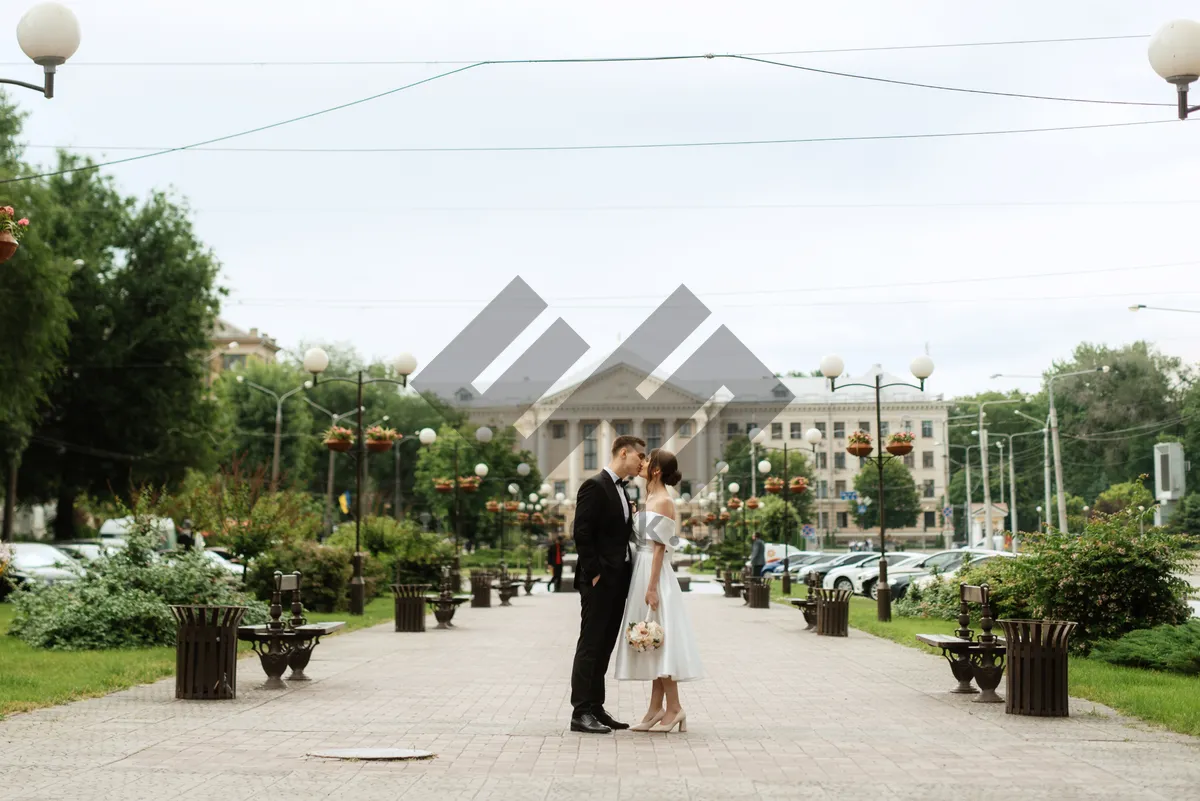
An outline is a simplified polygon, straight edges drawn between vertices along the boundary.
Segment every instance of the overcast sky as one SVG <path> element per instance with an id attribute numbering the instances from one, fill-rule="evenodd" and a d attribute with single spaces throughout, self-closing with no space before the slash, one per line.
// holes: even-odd
<path id="1" fill-rule="evenodd" d="M 666 365 L 679 362 L 722 323 L 775 370 L 814 369 L 825 353 L 840 352 L 852 373 L 879 363 L 899 375 L 926 346 L 938 366 L 929 387 L 952 396 L 1000 386 L 994 372 L 1039 373 L 1082 340 L 1119 345 L 1143 337 L 1190 361 L 1200 360 L 1199 316 L 1126 310 L 1133 303 L 1200 309 L 1195 215 L 1200 208 L 1200 127 L 1175 124 L 959 138 L 544 152 L 183 152 L 109 168 L 130 193 L 174 185 L 193 205 L 199 233 L 218 254 L 231 295 L 222 315 L 237 326 L 267 331 L 287 349 L 306 339 L 351 343 L 369 357 L 411 351 L 425 364 L 515 275 L 524 278 L 552 306 L 489 372 L 494 375 L 560 315 L 593 347 L 580 364 L 595 362 L 682 282 L 698 294 L 714 314 Z M 118 147 L 178 146 L 291 118 L 384 91 L 455 68 L 458 64 L 220 66 L 212 62 L 447 61 L 747 53 L 1150 34 L 1167 20 L 1200 13 L 1194 2 L 1011 2 L 987 7 L 957 2 L 486 2 L 398 3 L 379 0 L 164 3 L 147 0 L 74 0 L 84 44 L 59 74 L 56 99 L 13 90 L 32 115 L 26 130 L 30 145 L 79 147 L 99 158 L 135 155 Z M 835 77 L 740 61 L 718 59 L 639 63 L 488 65 L 354 107 L 224 143 L 243 148 L 422 148 L 674 143 L 988 131 L 1174 119 L 1173 108 L 1081 104 L 953 93 Z M 1149 69 L 1141 40 L 783 55 L 772 58 L 800 65 L 902 80 L 1008 92 L 1173 104 L 1175 92 Z M 0 42 L 7 78 L 37 79 L 11 36 Z M 38 147 L 28 155 L 49 162 L 53 152 Z M 8 6 L 14 27 L 23 8 Z"/>

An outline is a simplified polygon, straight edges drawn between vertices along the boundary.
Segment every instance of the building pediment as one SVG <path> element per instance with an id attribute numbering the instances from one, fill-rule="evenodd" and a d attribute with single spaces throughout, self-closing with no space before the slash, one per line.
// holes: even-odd
<path id="1" fill-rule="evenodd" d="M 644 374 L 623 363 L 609 368 L 543 399 L 540 405 L 556 408 L 564 405 L 568 407 L 631 406 L 640 406 L 652 403 L 656 406 L 684 405 L 698 407 L 709 399 L 700 398 L 657 376 L 647 378 Z M 649 391 L 648 395 L 640 391 L 643 387 Z"/>

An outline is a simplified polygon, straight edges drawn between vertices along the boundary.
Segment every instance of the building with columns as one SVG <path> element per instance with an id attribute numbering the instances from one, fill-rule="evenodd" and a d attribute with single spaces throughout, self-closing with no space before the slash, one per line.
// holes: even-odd
<path id="1" fill-rule="evenodd" d="M 825 378 L 780 378 L 775 393 L 778 401 L 741 402 L 718 395 L 703 399 L 670 382 L 621 363 L 601 372 L 552 390 L 535 403 L 517 423 L 517 448 L 534 453 L 541 473 L 553 491 L 573 499 L 581 482 L 606 466 L 615 436 L 631 433 L 645 440 L 649 449 L 664 447 L 678 453 L 683 481 L 678 490 L 697 498 L 710 491 L 724 491 L 715 468 L 729 442 L 757 427 L 764 431 L 764 446 L 771 449 L 799 449 L 815 461 L 817 518 L 810 521 L 820 534 L 832 534 L 845 541 L 870 537 L 853 522 L 855 501 L 843 499 L 843 493 L 851 492 L 862 461 L 846 452 L 846 437 L 855 430 L 867 430 L 879 444 L 880 436 L 907 429 L 915 434 L 913 453 L 902 458 L 911 471 L 921 499 L 922 512 L 916 526 L 894 532 L 900 539 L 930 538 L 951 530 L 942 514 L 949 474 L 946 424 L 950 403 L 931 393 L 905 387 L 885 388 L 882 393 L 882 432 L 876 431 L 874 389 L 853 387 L 831 392 Z M 480 404 L 469 388 L 456 392 L 458 404 L 466 408 L 472 424 L 496 426 L 512 416 L 513 405 Z M 815 455 L 803 435 L 814 427 L 825 436 Z M 871 385 L 880 369 L 877 365 L 865 376 L 853 379 Z M 884 373 L 884 383 L 902 380 Z M 748 486 L 739 493 L 744 498 L 751 494 Z"/>

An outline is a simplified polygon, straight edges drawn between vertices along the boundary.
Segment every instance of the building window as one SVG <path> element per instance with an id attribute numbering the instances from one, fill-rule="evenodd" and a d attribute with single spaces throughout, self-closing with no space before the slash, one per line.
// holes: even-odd
<path id="1" fill-rule="evenodd" d="M 935 498 L 935 485 L 934 480 L 925 480 L 923 483 L 923 498 L 930 499 Z"/>
<path id="2" fill-rule="evenodd" d="M 844 480 L 839 480 L 835 482 L 835 497 L 840 500 L 842 496 L 847 490 L 847 482 Z"/>
<path id="3" fill-rule="evenodd" d="M 921 434 L 923 438 L 931 438 L 934 436 L 933 431 L 933 421 L 925 420 L 921 424 Z"/>
<path id="4" fill-rule="evenodd" d="M 928 530 L 936 527 L 936 513 L 932 511 L 924 511 L 924 528 Z"/>
<path id="5" fill-rule="evenodd" d="M 729 422 L 731 423 L 727 423 L 727 429 L 726 431 L 727 437 L 734 437 L 738 436 L 740 432 L 740 428 L 738 423 L 734 422 Z"/>
<path id="6" fill-rule="evenodd" d="M 858 457 L 858 466 L 860 470 L 864 468 L 868 463 L 868 457 Z"/>
<path id="7" fill-rule="evenodd" d="M 922 454 L 922 467 L 926 469 L 930 469 L 934 467 L 934 453 L 931 451 L 924 451 Z"/>
<path id="8" fill-rule="evenodd" d="M 790 439 L 801 439 L 803 435 L 802 428 L 802 424 L 799 422 L 791 422 L 789 432 Z"/>
<path id="9" fill-rule="evenodd" d="M 783 424 L 780 422 L 775 422 L 771 424 L 771 439 L 776 440 L 783 439 Z"/>
<path id="10" fill-rule="evenodd" d="M 836 439 L 845 439 L 845 422 L 835 422 L 833 436 Z"/>
<path id="11" fill-rule="evenodd" d="M 817 499 L 828 499 L 828 481 L 823 479 L 817 482 Z"/>
<path id="12" fill-rule="evenodd" d="M 882 421 L 880 424 L 880 438 L 881 440 L 885 438 L 889 435 L 890 431 L 890 424 L 886 421 Z"/>
<path id="13" fill-rule="evenodd" d="M 834 453 L 834 469 L 846 469 L 846 454 L 840 450 Z"/>
<path id="14" fill-rule="evenodd" d="M 789 390 L 782 384 L 778 384 L 773 390 L 773 395 L 777 398 L 785 398 L 789 394 Z"/>
<path id="15" fill-rule="evenodd" d="M 566 436 L 566 423 L 551 423 L 551 435 L 553 439 L 564 439 Z"/>
<path id="16" fill-rule="evenodd" d="M 901 431 L 911 432 L 913 428 L 911 420 L 903 420 Z"/>
<path id="17" fill-rule="evenodd" d="M 911 468 L 915 467 L 915 458 L 914 454 L 910 453 L 903 457 L 905 467 Z"/>
<path id="18" fill-rule="evenodd" d="M 848 512 L 838 512 L 836 516 L 837 524 L 837 529 L 845 529 L 849 527 L 848 516 Z"/>
<path id="19" fill-rule="evenodd" d="M 222 369 L 227 371 L 234 370 L 239 370 L 246 365 L 247 359 L 246 354 L 237 354 L 233 355 L 222 355 Z"/>
<path id="20" fill-rule="evenodd" d="M 753 422 L 748 422 L 744 424 L 745 426 L 745 431 L 746 435 L 750 435 L 751 432 L 758 428 L 757 424 Z"/>
<path id="21" fill-rule="evenodd" d="M 692 424 L 690 420 L 681 423 L 678 433 L 679 437 L 692 437 Z"/>
<path id="22" fill-rule="evenodd" d="M 824 451 L 820 451 L 816 453 L 817 461 L 817 469 L 828 469 L 828 453 Z"/>
<path id="23" fill-rule="evenodd" d="M 871 430 L 871 426 L 870 421 L 859 421 L 858 425 L 858 429 L 865 433 L 870 434 Z"/>
<path id="24" fill-rule="evenodd" d="M 647 452 L 654 449 L 662 447 L 662 423 L 646 423 L 645 428 L 646 436 L 645 436 Z"/>
<path id="25" fill-rule="evenodd" d="M 817 422 L 813 425 L 817 430 L 821 432 L 823 438 L 827 436 L 826 423 L 824 422 Z"/>
<path id="26" fill-rule="evenodd" d="M 617 436 L 625 436 L 631 434 L 631 424 L 627 422 L 614 424 L 614 429 Z"/>
<path id="27" fill-rule="evenodd" d="M 474 397 L 470 391 L 462 387 L 461 389 L 457 390 L 455 394 L 457 402 L 465 403 L 471 401 Z"/>
<path id="28" fill-rule="evenodd" d="M 592 423 L 586 423 L 582 425 L 583 433 L 583 444 L 584 448 L 583 467 L 586 470 L 593 470 L 598 468 L 597 459 L 596 425 Z"/>
<path id="29" fill-rule="evenodd" d="M 566 481 L 554 481 L 554 491 L 556 495 L 560 493 L 566 494 Z"/>

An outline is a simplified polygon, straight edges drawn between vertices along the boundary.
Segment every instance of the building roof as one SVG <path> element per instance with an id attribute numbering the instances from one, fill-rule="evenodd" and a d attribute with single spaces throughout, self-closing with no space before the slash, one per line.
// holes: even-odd
<path id="1" fill-rule="evenodd" d="M 257 344 L 276 352 L 281 350 L 265 332 L 260 334 L 257 328 L 252 328 L 248 331 L 239 328 L 221 318 L 217 318 L 214 324 L 211 339 L 217 342 L 236 341 L 240 344 Z"/>

